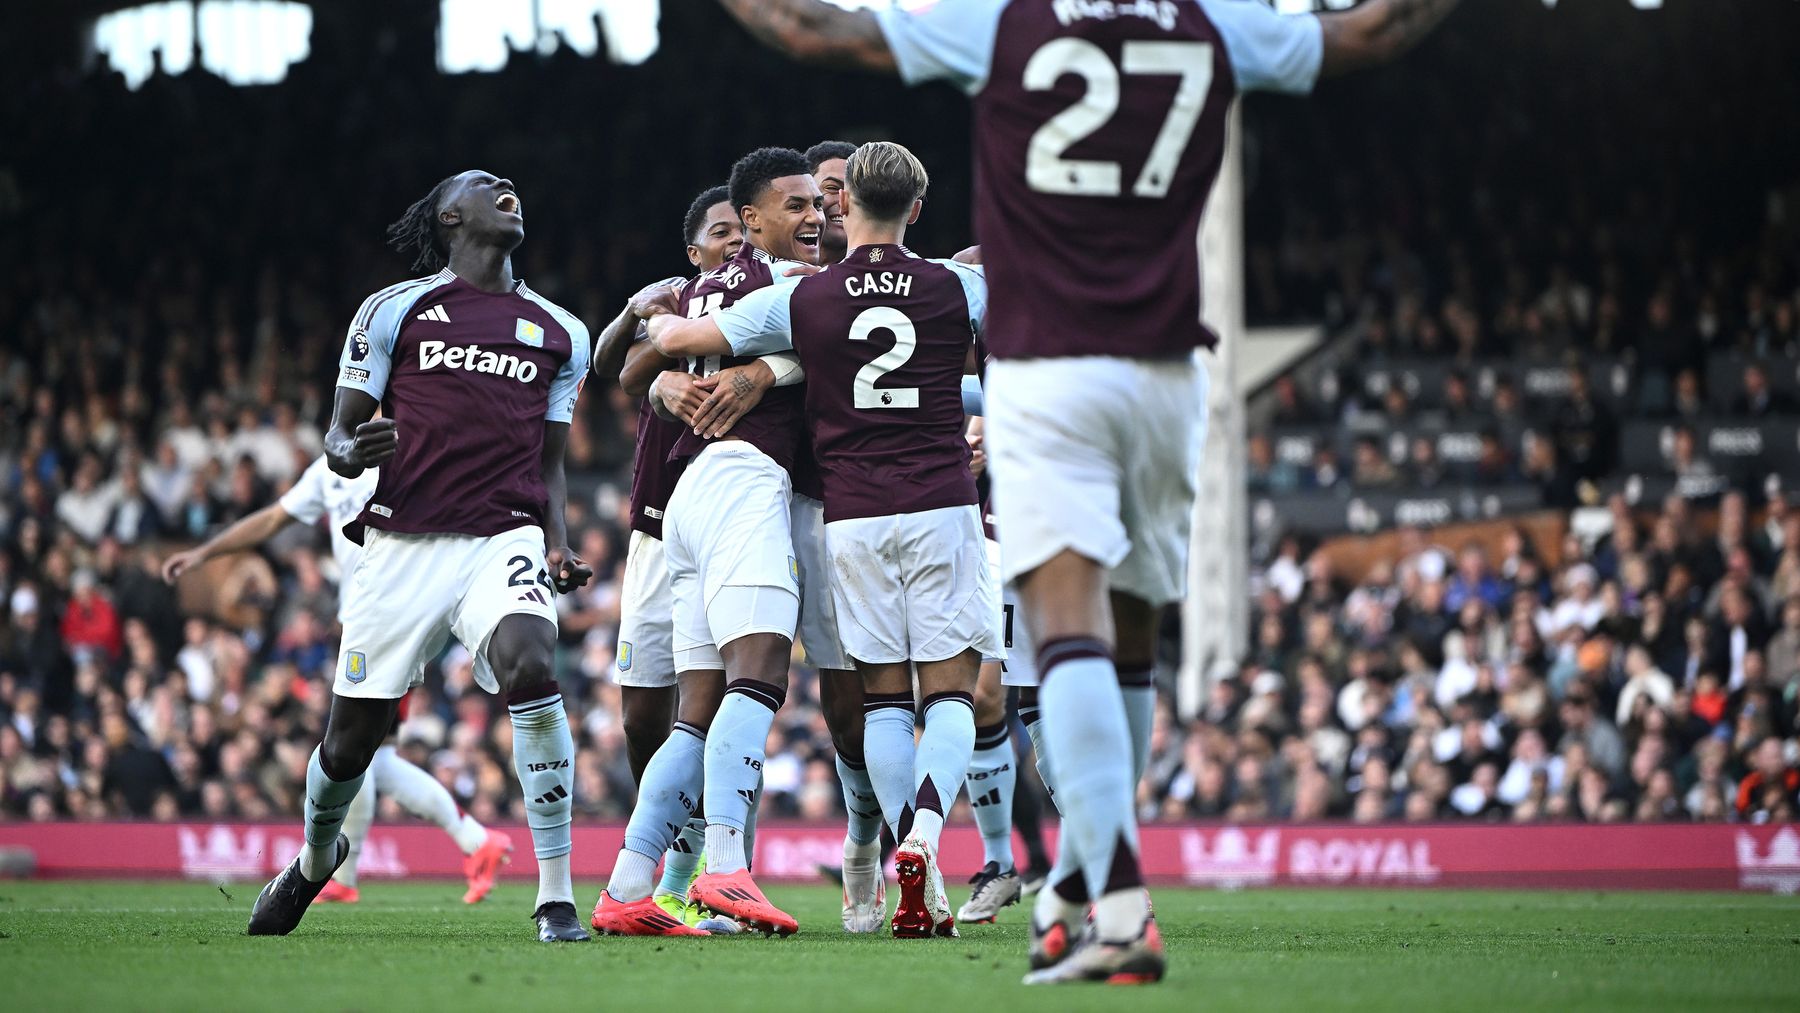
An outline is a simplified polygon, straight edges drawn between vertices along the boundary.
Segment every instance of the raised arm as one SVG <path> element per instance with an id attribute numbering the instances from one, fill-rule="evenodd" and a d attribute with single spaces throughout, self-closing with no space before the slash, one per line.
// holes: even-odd
<path id="1" fill-rule="evenodd" d="M 796 60 L 828 66 L 897 73 L 897 65 L 874 14 L 868 10 L 849 11 L 820 0 L 720 0 L 725 9 L 760 41 Z"/>
<path id="2" fill-rule="evenodd" d="M 1369 0 L 1348 10 L 1318 14 L 1322 32 L 1323 49 L 1320 76 L 1331 76 L 1390 61 L 1409 49 L 1427 35 L 1456 7 L 1460 0 Z"/>

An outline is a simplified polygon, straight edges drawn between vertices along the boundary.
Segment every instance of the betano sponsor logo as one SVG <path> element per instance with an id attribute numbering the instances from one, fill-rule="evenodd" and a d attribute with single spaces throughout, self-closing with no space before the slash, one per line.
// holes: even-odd
<path id="1" fill-rule="evenodd" d="M 538 375 L 537 364 L 509 353 L 498 353 L 482 350 L 478 345 L 449 346 L 443 341 L 430 340 L 419 343 L 419 370 L 424 371 L 440 367 L 487 374 L 503 375 L 523 383 L 532 383 Z"/>

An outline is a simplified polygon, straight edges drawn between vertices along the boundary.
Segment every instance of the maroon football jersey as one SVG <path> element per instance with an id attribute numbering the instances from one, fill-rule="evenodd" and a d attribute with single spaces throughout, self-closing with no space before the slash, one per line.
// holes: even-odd
<path id="1" fill-rule="evenodd" d="M 630 498 L 631 528 L 659 539 L 663 538 L 663 518 L 669 499 L 685 467 L 687 458 L 671 459 L 670 455 L 681 434 L 688 429 L 682 423 L 657 417 L 646 397 L 640 407 Z"/>
<path id="2" fill-rule="evenodd" d="M 979 314 L 955 269 L 920 258 L 898 245 L 865 245 L 852 250 L 844 261 L 798 283 L 789 300 L 791 339 L 807 373 L 805 392 L 806 417 L 824 479 L 824 511 L 827 522 L 976 504 L 977 496 L 965 431 L 961 382 Z"/>
<path id="3" fill-rule="evenodd" d="M 678 312 L 691 319 L 728 307 L 748 294 L 771 285 L 792 285 L 795 279 L 784 276 L 787 264 L 745 243 L 731 259 L 685 284 L 680 291 Z M 751 443 L 797 478 L 804 470 L 802 436 L 804 421 L 803 388 L 799 384 L 769 389 L 759 403 L 736 423 L 729 436 Z M 726 356 L 690 357 L 687 367 L 695 375 L 710 376 L 726 368 L 750 364 L 755 356 Z M 684 425 L 671 453 L 673 458 L 690 459 L 704 449 L 711 440 L 696 435 Z"/>
<path id="4" fill-rule="evenodd" d="M 396 455 L 381 467 L 377 488 L 358 521 L 370 527 L 405 533 L 454 533 L 484 536 L 543 521 L 547 495 L 540 475 L 545 423 L 569 421 L 589 356 L 588 332 L 577 319 L 520 283 L 511 293 L 491 294 L 475 288 L 446 270 L 436 276 L 390 287 L 368 299 L 352 325 L 340 363 L 339 383 L 380 397 L 383 415 L 395 421 L 399 439 Z M 346 532 L 360 542 L 360 528 L 352 524 Z"/>
<path id="5" fill-rule="evenodd" d="M 1047 4 L 1014 2 L 1002 14 L 988 85 L 975 100 L 976 228 L 990 282 L 990 345 L 997 358 L 1092 355 L 1175 358 L 1218 339 L 1201 321 L 1197 238 L 1202 212 L 1222 160 L 1229 105 L 1236 93 L 1224 47 L 1199 4 L 1181 3 L 1173 31 L 1144 18 L 1084 19 L 1065 26 Z M 1127 44 L 1185 45 L 1174 59 L 1187 73 L 1119 73 Z M 1193 134 L 1168 160 L 1150 156 L 1170 120 Z M 1117 101 L 1109 110 L 1099 94 L 1110 84 Z"/>
<path id="6" fill-rule="evenodd" d="M 1309 91 L 1320 64 L 1320 30 L 1312 16 L 1285 18 L 1258 3 L 1223 0 L 915 0 L 878 11 L 878 19 L 900 71 L 908 81 L 951 79 L 974 97 L 975 218 L 990 288 L 989 341 L 997 358 L 1097 355 L 1173 359 L 1217 340 L 1200 321 L 1199 224 L 1223 157 L 1230 103 L 1240 90 Z"/>

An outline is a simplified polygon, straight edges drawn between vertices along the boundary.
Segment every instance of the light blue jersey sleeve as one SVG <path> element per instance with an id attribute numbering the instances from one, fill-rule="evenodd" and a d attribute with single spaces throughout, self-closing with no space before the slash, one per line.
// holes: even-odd
<path id="1" fill-rule="evenodd" d="M 712 316 L 730 345 L 734 355 L 751 357 L 792 350 L 790 300 L 796 285 L 776 283 L 757 290 Z"/>
<path id="2" fill-rule="evenodd" d="M 962 397 L 965 414 L 972 416 L 979 416 L 984 414 L 984 393 L 979 376 L 965 375 L 962 381 Z"/>
<path id="3" fill-rule="evenodd" d="M 909 85 L 934 80 L 947 80 L 971 96 L 983 90 L 989 75 L 999 19 L 1009 0 L 903 0 L 897 5 L 876 9 L 875 14 L 902 77 Z"/>
<path id="4" fill-rule="evenodd" d="M 368 297 L 359 309 L 347 333 L 340 361 L 337 385 L 367 393 L 378 401 L 383 399 L 391 370 L 393 352 L 402 323 L 417 299 L 430 289 L 433 279 L 423 279 L 398 284 L 381 290 Z"/>
<path id="5" fill-rule="evenodd" d="M 952 271 L 961 283 L 967 300 L 970 326 L 976 337 L 984 333 L 987 304 L 987 290 L 984 269 L 981 265 L 971 265 L 951 260 L 933 260 Z"/>
<path id="6" fill-rule="evenodd" d="M 1323 52 L 1322 29 L 1318 18 L 1313 14 L 1281 15 L 1257 0 L 1198 0 L 1203 10 L 1223 38 L 1239 91 L 1267 91 L 1298 94 L 1310 93 L 1318 78 Z"/>
<path id="7" fill-rule="evenodd" d="M 585 325 L 575 316 L 528 287 L 521 284 L 519 294 L 542 308 L 566 330 L 571 340 L 571 353 L 552 381 L 544 421 L 566 423 L 570 422 L 588 371 L 591 352 L 591 337 Z"/>
<path id="8" fill-rule="evenodd" d="M 559 370 L 552 383 L 545 418 L 548 422 L 570 422 L 588 371 L 591 352 L 589 331 L 580 321 L 571 317 L 564 323 L 569 329 L 572 341 L 571 355 Z"/>

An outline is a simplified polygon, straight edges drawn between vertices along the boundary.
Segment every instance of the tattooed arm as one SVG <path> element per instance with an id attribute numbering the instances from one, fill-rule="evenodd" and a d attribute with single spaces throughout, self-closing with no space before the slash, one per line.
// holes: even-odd
<path id="1" fill-rule="evenodd" d="M 1460 0 L 1369 0 L 1346 11 L 1319 14 L 1323 37 L 1323 54 L 1320 77 L 1331 76 L 1390 61 L 1414 45 L 1433 30 L 1457 5 Z"/>
<path id="2" fill-rule="evenodd" d="M 760 41 L 792 58 L 804 62 L 889 73 L 897 72 L 895 60 L 873 13 L 868 10 L 848 11 L 820 0 L 720 0 L 725 9 Z"/>

